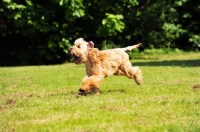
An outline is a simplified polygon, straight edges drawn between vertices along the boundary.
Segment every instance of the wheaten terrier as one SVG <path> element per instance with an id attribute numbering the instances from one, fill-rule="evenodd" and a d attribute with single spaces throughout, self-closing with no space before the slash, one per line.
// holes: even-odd
<path id="1" fill-rule="evenodd" d="M 129 62 L 129 57 L 127 53 L 124 51 L 129 51 L 142 45 L 141 44 L 141 43 L 123 48 L 110 49 L 106 50 L 100 51 L 96 48 L 94 48 L 94 44 L 92 41 L 88 42 L 87 42 L 82 38 L 80 38 L 75 41 L 73 46 L 70 48 L 68 53 L 73 57 L 73 61 L 77 64 L 85 63 L 86 69 L 86 74 L 87 74 L 82 80 L 82 85 L 79 90 L 81 93 L 86 94 L 89 90 L 92 93 L 98 94 L 99 92 L 100 85 L 104 78 L 109 76 L 112 75 L 123 75 L 128 77 L 129 78 L 134 79 L 137 84 L 140 85 L 142 81 L 142 73 L 138 66 L 134 67 L 132 67 L 130 60 Z"/>

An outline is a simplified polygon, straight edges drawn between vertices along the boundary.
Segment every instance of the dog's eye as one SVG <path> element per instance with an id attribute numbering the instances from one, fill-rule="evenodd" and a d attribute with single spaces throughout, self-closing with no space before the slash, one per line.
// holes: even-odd
<path id="1" fill-rule="evenodd" d="M 76 47 L 80 48 L 82 47 L 78 46 Z"/>

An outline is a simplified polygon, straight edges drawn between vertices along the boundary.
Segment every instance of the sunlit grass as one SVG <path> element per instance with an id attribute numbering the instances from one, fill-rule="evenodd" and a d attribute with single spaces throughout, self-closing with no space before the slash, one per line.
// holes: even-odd
<path id="1" fill-rule="evenodd" d="M 178 132 L 187 131 L 196 132 L 200 131 L 200 88 L 192 89 L 194 85 L 200 84 L 200 54 L 196 53 L 183 54 L 175 56 L 176 55 L 169 56 L 161 55 L 155 60 L 133 60 L 133 65 L 139 65 L 143 72 L 143 84 L 140 86 L 136 85 L 134 81 L 125 77 L 113 76 L 106 78 L 101 86 L 101 94 L 97 96 L 93 95 L 85 96 L 77 98 L 76 94 L 81 84 L 81 80 L 85 73 L 84 65 L 67 64 L 50 66 L 5 67 L 0 68 L 0 131 L 60 131 L 67 131 L 88 132 L 93 131 L 97 132 L 110 131 L 115 131 L 119 132 L 126 131 L 148 131 L 161 131 Z"/>

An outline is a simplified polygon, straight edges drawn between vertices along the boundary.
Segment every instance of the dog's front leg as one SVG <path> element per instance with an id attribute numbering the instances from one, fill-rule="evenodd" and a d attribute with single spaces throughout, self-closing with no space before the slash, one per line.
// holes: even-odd
<path id="1" fill-rule="evenodd" d="M 100 75 L 93 75 L 89 77 L 84 77 L 82 80 L 82 85 L 80 89 L 79 88 L 79 92 L 84 93 L 86 94 L 89 90 L 92 94 L 99 94 L 100 90 L 100 84 L 103 80 L 104 77 Z"/>

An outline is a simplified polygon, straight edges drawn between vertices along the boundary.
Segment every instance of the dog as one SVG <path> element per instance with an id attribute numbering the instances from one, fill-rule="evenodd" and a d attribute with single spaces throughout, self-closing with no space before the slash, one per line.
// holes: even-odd
<path id="1" fill-rule="evenodd" d="M 79 92 L 85 95 L 89 91 L 93 94 L 99 94 L 100 92 L 100 84 L 102 83 L 103 79 L 111 75 L 121 75 L 126 76 L 131 79 L 134 79 L 139 86 L 142 82 L 142 73 L 139 67 L 138 66 L 134 67 L 132 67 L 128 54 L 124 51 L 131 51 L 132 49 L 140 47 L 143 44 L 141 43 L 123 48 L 119 48 L 104 50 L 101 51 L 96 48 L 94 48 L 94 43 L 91 41 L 87 42 L 82 38 L 78 38 L 80 39 L 75 40 L 74 45 L 70 48 L 68 50 L 69 55 L 71 55 L 75 64 L 80 64 L 85 63 L 86 69 L 86 74 L 87 74 L 82 80 L 82 85 L 79 90 Z"/>

